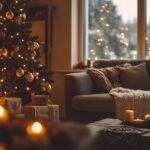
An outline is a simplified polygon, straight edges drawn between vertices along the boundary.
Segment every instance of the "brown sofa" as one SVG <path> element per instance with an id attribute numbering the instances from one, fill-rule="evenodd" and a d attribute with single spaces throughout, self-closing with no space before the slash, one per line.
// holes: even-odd
<path id="1" fill-rule="evenodd" d="M 84 123 L 92 122 L 100 119 L 109 117 L 110 118 L 114 118 L 115 116 L 115 105 L 113 97 L 111 96 L 107 93 L 97 93 L 96 85 L 94 83 L 91 77 L 86 72 L 66 74 L 65 79 L 65 87 L 66 107 L 66 111 L 67 119 Z M 149 74 L 150 66 L 150 60 L 133 60 L 129 61 L 125 60 L 110 60 L 112 61 L 104 60 L 99 60 L 94 63 L 94 67 L 99 68 L 106 67 L 110 66 L 108 67 L 119 65 L 126 63 L 131 63 L 132 65 L 136 65 L 142 63 L 142 62 L 146 62 L 146 64 L 147 70 Z"/>

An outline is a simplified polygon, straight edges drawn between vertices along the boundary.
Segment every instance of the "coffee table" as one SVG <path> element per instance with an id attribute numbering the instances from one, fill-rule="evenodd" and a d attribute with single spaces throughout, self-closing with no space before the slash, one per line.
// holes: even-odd
<path id="1" fill-rule="evenodd" d="M 90 130 L 92 133 L 96 138 L 92 140 L 96 140 L 93 143 L 94 148 L 93 146 L 92 150 L 101 150 L 100 139 L 97 138 L 99 137 L 95 135 L 98 135 L 99 132 L 106 128 L 110 126 L 124 126 L 121 123 L 121 121 L 117 119 L 112 119 L 108 118 L 106 119 L 105 119 L 91 123 L 86 126 L 90 129 Z M 142 129 L 147 131 L 148 131 L 148 132 L 140 136 L 140 140 L 138 140 L 138 150 L 150 150 L 150 130 L 148 129 Z"/>

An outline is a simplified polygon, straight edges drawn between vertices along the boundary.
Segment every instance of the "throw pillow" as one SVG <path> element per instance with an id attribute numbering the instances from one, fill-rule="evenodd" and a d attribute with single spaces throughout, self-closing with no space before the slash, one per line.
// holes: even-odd
<path id="1" fill-rule="evenodd" d="M 118 70 L 120 74 L 120 79 L 123 87 L 133 89 L 139 89 L 146 90 L 150 89 L 150 79 L 147 72 L 146 65 L 147 64 L 143 63 L 136 66 L 132 66 L 127 68 L 118 68 Z"/>
<path id="2" fill-rule="evenodd" d="M 107 69 L 106 67 L 107 75 L 107 76 L 111 83 L 113 87 L 113 88 L 118 87 L 122 86 L 121 85 L 119 76 L 119 72 L 117 71 L 116 67 L 108 67 Z"/>
<path id="3" fill-rule="evenodd" d="M 112 89 L 112 85 L 108 78 L 107 77 L 104 73 L 102 73 L 104 72 L 99 69 L 89 68 L 87 71 L 87 72 L 93 79 L 94 80 L 99 91 L 99 92 L 103 93 L 107 93 Z"/>
<path id="4" fill-rule="evenodd" d="M 107 76 L 111 83 L 113 87 L 113 88 L 120 87 L 121 87 L 121 82 L 120 81 L 118 68 L 126 68 L 131 66 L 131 64 L 127 63 L 126 63 L 122 65 L 118 65 L 113 67 L 108 67 L 104 68 L 107 73 Z"/>

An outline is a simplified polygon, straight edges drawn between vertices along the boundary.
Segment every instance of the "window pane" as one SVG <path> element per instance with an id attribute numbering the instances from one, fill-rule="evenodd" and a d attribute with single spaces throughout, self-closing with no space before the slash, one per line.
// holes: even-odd
<path id="1" fill-rule="evenodd" d="M 103 59 L 136 59 L 137 57 L 137 0 L 88 0 L 88 6 L 88 10 L 87 12 L 89 17 L 88 18 L 88 28 L 86 32 L 88 37 L 87 46 L 88 57 L 92 60 Z"/>
<path id="2" fill-rule="evenodd" d="M 147 11 L 146 16 L 147 14 L 146 23 L 147 23 L 146 28 L 146 32 L 145 41 L 146 49 L 145 47 L 146 51 L 146 58 L 149 59 L 150 59 L 150 1 L 148 0 L 147 1 L 147 8 L 146 9 Z"/>

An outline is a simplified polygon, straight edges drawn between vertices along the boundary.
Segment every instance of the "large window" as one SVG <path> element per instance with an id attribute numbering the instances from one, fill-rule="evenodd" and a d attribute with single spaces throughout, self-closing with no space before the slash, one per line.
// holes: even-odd
<path id="1" fill-rule="evenodd" d="M 146 15 L 147 13 L 146 17 L 147 15 L 146 20 L 146 34 L 145 39 L 146 53 L 146 58 L 149 59 L 150 59 L 150 1 L 148 0 L 147 1 L 147 11 Z"/>
<path id="2" fill-rule="evenodd" d="M 85 28 L 85 40 L 85 47 L 86 51 L 85 53 L 86 59 L 90 57 L 92 61 L 94 61 L 98 59 L 137 59 L 139 55 L 138 54 L 138 42 L 140 41 L 137 41 L 138 37 L 138 0 L 85 0 L 85 21 L 86 19 Z M 146 58 L 150 58 L 150 12 L 148 7 L 150 6 L 150 1 L 147 1 L 147 13 L 145 14 L 148 14 L 145 22 L 147 22 L 145 37 L 145 54 Z M 139 42 L 144 42 L 144 40 L 142 41 Z"/>

